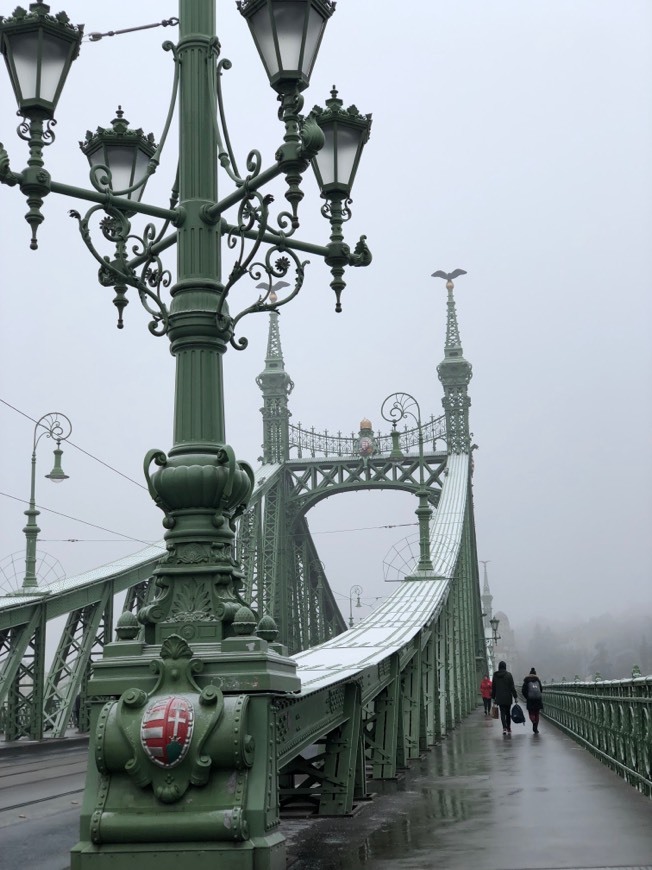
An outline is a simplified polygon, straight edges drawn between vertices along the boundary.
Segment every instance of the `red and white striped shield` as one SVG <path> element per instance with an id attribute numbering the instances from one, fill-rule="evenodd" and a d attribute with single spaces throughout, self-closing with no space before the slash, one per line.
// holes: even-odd
<path id="1" fill-rule="evenodd" d="M 191 741 L 194 724 L 194 713 L 192 704 L 183 697 L 169 696 L 155 700 L 146 710 L 141 725 L 141 743 L 149 758 L 160 767 L 171 768 L 180 763 L 186 755 Z"/>

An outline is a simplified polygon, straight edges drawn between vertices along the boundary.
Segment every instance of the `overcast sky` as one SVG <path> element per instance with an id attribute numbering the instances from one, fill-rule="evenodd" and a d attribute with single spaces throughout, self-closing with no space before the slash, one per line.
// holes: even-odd
<path id="1" fill-rule="evenodd" d="M 327 28 L 305 107 L 325 101 L 334 82 L 344 101 L 373 114 L 373 129 L 356 181 L 348 242 L 366 234 L 375 259 L 368 269 L 348 270 L 342 315 L 336 315 L 327 269 L 313 258 L 301 294 L 281 314 L 285 366 L 297 385 L 291 397 L 292 422 L 351 433 L 366 415 L 379 427 L 382 400 L 397 389 L 414 394 L 425 417 L 441 413 L 441 388 L 436 376 L 445 334 L 445 283 L 429 277 L 436 269 L 469 271 L 455 286 L 463 351 L 473 366 L 471 424 L 476 450 L 474 488 L 479 557 L 488 561 L 495 608 L 507 612 L 515 628 L 531 617 L 589 616 L 632 608 L 652 609 L 651 315 L 652 155 L 652 7 L 648 0 L 448 1 L 397 4 L 382 0 L 340 0 Z M 72 442 L 124 474 L 124 478 L 70 446 L 63 455 L 69 480 L 57 487 L 42 478 L 51 468 L 50 442 L 38 445 L 37 503 L 96 525 L 98 529 L 42 510 L 40 545 L 70 577 L 162 538 L 161 515 L 143 487 L 142 460 L 148 448 L 170 448 L 174 368 L 166 339 L 149 336 L 146 315 L 131 292 L 124 331 L 116 331 L 112 292 L 97 285 L 96 268 L 67 212 L 84 205 L 53 195 L 45 202 L 38 252 L 30 252 L 25 200 L 16 188 L 0 188 L 2 323 L 0 398 L 33 419 L 57 409 L 72 418 Z M 172 77 L 171 56 L 159 48 L 164 39 L 176 39 L 176 28 L 160 28 L 83 44 L 59 104 L 55 143 L 45 151 L 46 166 L 56 180 L 85 186 L 88 166 L 77 145 L 87 129 L 109 124 L 119 103 L 133 126 L 161 134 Z M 330 580 L 347 612 L 350 586 L 363 586 L 363 616 L 376 598 L 392 592 L 382 565 L 388 551 L 416 532 L 413 496 L 363 492 L 325 500 L 308 517 Z M 233 68 L 224 78 L 231 134 L 242 164 L 249 149 L 258 147 L 269 165 L 282 136 L 273 94 L 235 2 L 218 2 L 218 34 Z M 256 464 L 262 438 L 260 393 L 254 381 L 264 364 L 268 316 L 258 315 L 241 322 L 250 349 L 226 354 L 227 437 L 240 459 Z M 21 573 L 33 423 L 1 403 L 2 451 L 0 559 L 16 552 Z M 147 24 L 176 14 L 175 3 L 115 0 L 110 5 L 67 0 L 66 11 L 90 33 Z M 26 164 L 28 146 L 15 135 L 14 99 L 5 74 L 0 77 L 0 137 L 17 172 Z M 329 233 L 313 177 L 306 177 L 300 237 L 323 244 Z M 144 198 L 165 206 L 177 164 L 173 141 Z M 233 312 L 253 301 L 243 281 L 231 303 Z"/>

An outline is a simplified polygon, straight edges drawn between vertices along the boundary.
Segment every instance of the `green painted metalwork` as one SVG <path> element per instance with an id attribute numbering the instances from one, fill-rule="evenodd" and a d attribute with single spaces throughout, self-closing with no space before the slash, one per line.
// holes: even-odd
<path id="1" fill-rule="evenodd" d="M 294 383 L 285 371 L 277 312 L 271 312 L 270 319 L 267 352 L 264 371 L 255 379 L 263 394 L 263 453 L 262 462 L 267 463 L 281 463 L 289 457 L 289 424 L 290 414 L 288 406 L 288 398 L 294 387 Z"/>
<path id="2" fill-rule="evenodd" d="M 472 376 L 472 368 L 463 355 L 453 293 L 454 284 L 451 278 L 440 273 L 434 273 L 434 277 L 447 277 L 446 286 L 448 294 L 447 299 L 447 323 L 444 359 L 437 368 L 439 378 L 444 388 L 443 406 L 445 410 L 448 444 L 450 450 L 456 453 L 463 452 L 471 449 L 468 415 L 470 404 L 467 388 Z M 455 274 L 466 274 L 461 270 L 455 270 Z"/>
<path id="3" fill-rule="evenodd" d="M 413 577 L 428 575 L 433 569 L 430 551 L 429 531 L 432 514 L 432 509 L 429 502 L 429 491 L 425 483 L 425 470 L 423 436 L 420 407 L 415 398 L 408 393 L 393 393 L 384 400 L 381 409 L 381 414 L 383 418 L 393 423 L 392 451 L 389 456 L 394 461 L 399 461 L 403 458 L 400 449 L 400 438 L 395 434 L 398 421 L 411 416 L 417 424 L 418 436 L 419 476 L 419 487 L 417 492 L 419 500 L 419 504 L 415 512 L 418 518 L 419 530 L 419 560 Z"/>
<path id="4" fill-rule="evenodd" d="M 219 79 L 231 62 L 221 59 L 215 24 L 215 4 L 179 0 L 179 43 L 166 45 L 175 63 L 174 95 L 180 118 L 178 197 L 168 210 L 139 203 L 140 194 L 161 153 L 148 143 L 146 172 L 118 182 L 117 167 L 96 165 L 89 175 L 94 192 L 52 183 L 41 158 L 56 100 L 43 109 L 20 94 L 21 81 L 13 81 L 24 120 L 20 133 L 31 145 L 30 167 L 19 175 L 11 172 L 3 148 L 0 181 L 20 188 L 28 197 L 34 249 L 44 198 L 53 192 L 96 202 L 84 216 L 74 211 L 84 244 L 100 264 L 100 283 L 114 288 L 120 327 L 130 285 L 152 317 L 150 332 L 167 336 L 177 365 L 172 449 L 150 449 L 143 468 L 151 496 L 164 515 L 166 554 L 152 571 L 156 593 L 133 615 L 129 608 L 119 619 L 117 640 L 111 641 L 111 613 L 100 638 L 100 625 L 109 597 L 74 612 L 68 620 L 47 692 L 45 714 L 52 729 L 60 730 L 97 642 L 104 649 L 89 681 L 92 759 L 82 811 L 80 842 L 71 854 L 74 870 L 121 864 L 176 867 L 180 849 L 199 867 L 213 866 L 218 855 L 228 850 L 231 866 L 281 867 L 283 854 L 268 783 L 277 779 L 276 759 L 267 751 L 272 695 L 297 690 L 296 666 L 276 639 L 274 616 L 292 610 L 299 615 L 296 644 L 307 645 L 318 634 L 306 604 L 313 553 L 305 540 L 294 546 L 287 542 L 288 504 L 281 480 L 263 527 L 262 577 L 257 581 L 259 612 L 255 615 L 242 595 L 244 574 L 234 556 L 236 523 L 250 499 L 255 475 L 225 441 L 222 357 L 228 345 L 243 350 L 247 339 L 234 337 L 240 320 L 250 312 L 273 311 L 293 298 L 304 283 L 304 265 L 295 252 L 306 245 L 295 240 L 303 174 L 329 137 L 326 120 L 300 115 L 315 55 L 297 70 L 267 71 L 279 98 L 284 135 L 273 166 L 262 173 L 258 152 L 248 155 L 246 179 L 239 174 L 226 130 Z M 356 116 L 352 107 L 343 113 L 356 121 L 360 134 L 351 177 L 322 184 L 323 213 L 332 228 L 322 256 L 331 268 L 338 312 L 345 266 L 367 266 L 372 259 L 363 236 L 352 252 L 343 240 L 343 225 L 350 215 L 350 189 L 362 146 L 368 137 L 371 116 Z M 76 55 L 81 35 L 62 15 L 50 17 L 44 4 L 34 4 L 30 13 L 0 20 L 0 41 L 11 71 L 11 33 L 46 28 L 51 37 L 71 45 L 64 74 Z M 39 623 L 25 648 L 34 650 L 29 669 L 22 658 L 9 695 L 9 717 L 19 721 L 27 675 L 32 685 L 31 716 L 41 719 L 44 634 L 48 610 L 39 608 Z M 159 257 L 166 229 L 146 228 L 141 237 L 132 232 L 131 219 L 140 213 L 163 219 L 176 227 L 177 265 L 168 305 L 160 292 L 169 283 Z M 291 213 L 280 214 L 278 231 L 270 219 L 271 198 L 257 189 L 280 174 L 285 176 Z M 234 285 L 245 277 L 261 280 L 263 291 L 255 302 L 232 316 L 227 300 Z M 304 24 L 285 15 L 273 38 L 296 40 L 316 51 Z M 322 28 L 335 7 L 324 0 L 292 4 L 298 16 L 321 16 Z M 157 732 L 174 726 L 174 742 L 164 748 L 148 744 L 147 723 L 156 719 Z M 239 249 L 227 280 L 222 277 L 222 233 Z M 327 753 L 331 781 L 342 780 L 340 751 L 333 736 Z M 114 247 L 113 257 L 101 254 L 92 240 L 91 222 L 99 217 L 102 238 Z M 246 0 L 238 6 L 257 39 L 258 6 Z M 234 191 L 221 201 L 218 196 L 218 167 L 223 168 L 234 183 Z M 193 810 L 165 812 L 191 789 Z M 294 287 L 280 300 L 277 291 L 291 267 L 295 270 Z M 358 707 L 350 705 L 347 734 L 359 734 Z M 84 147 L 90 159 L 106 133 L 91 138 Z M 257 715 L 249 720 L 247 712 L 251 693 L 262 692 L 256 699 Z M 236 224 L 223 224 L 223 213 L 236 206 Z M 285 579 L 294 566 L 298 584 L 290 588 Z M 272 245 L 257 262 L 263 241 Z M 191 744 L 192 728 L 203 735 Z M 129 261 L 135 238 L 137 257 Z M 102 706 L 104 696 L 119 698 Z"/>
<path id="5" fill-rule="evenodd" d="M 148 553 L 122 560 L 111 569 L 93 571 L 73 581 L 59 581 L 47 587 L 44 595 L 13 595 L 2 600 L 0 612 L 0 708 L 4 709 L 4 732 L 6 741 L 23 738 L 38 739 L 42 736 L 63 736 L 74 705 L 74 686 L 79 686 L 82 699 L 80 730 L 88 730 L 86 696 L 86 686 L 90 670 L 91 654 L 98 654 L 112 630 L 112 608 L 115 595 L 132 586 L 153 589 L 146 580 L 159 557 L 160 549 L 152 546 Z M 48 622 L 67 614 L 65 628 L 61 636 L 45 687 L 45 656 L 33 655 L 39 648 L 36 629 L 44 635 Z M 93 637 L 91 629 L 93 625 L 100 626 Z M 30 710 L 35 702 L 41 713 Z M 40 689 L 35 693 L 31 687 L 39 685 Z"/>
<path id="6" fill-rule="evenodd" d="M 41 739 L 43 732 L 43 677 L 45 669 L 45 646 L 46 616 L 44 608 L 36 606 L 30 610 L 30 618 L 25 624 L 17 625 L 7 629 L 3 646 L 5 654 L 0 675 L 0 706 L 4 705 L 6 710 L 5 721 L 5 739 L 10 741 L 25 737 L 35 740 Z"/>
<path id="7" fill-rule="evenodd" d="M 345 814 L 366 795 L 366 765 L 377 776 L 392 776 L 474 709 L 484 643 L 473 515 L 468 421 L 470 365 L 462 358 L 453 297 L 449 286 L 446 356 L 438 371 L 444 388 L 444 417 L 383 437 L 364 420 L 356 437 L 320 435 L 291 426 L 288 399 L 293 384 L 284 370 L 276 310 L 300 291 L 306 267 L 296 252 L 320 253 L 331 270 L 338 310 L 345 266 L 366 266 L 372 260 L 363 237 L 351 252 L 342 235 L 352 178 L 325 181 L 323 213 L 330 225 L 330 241 L 322 247 L 295 239 L 303 173 L 329 135 L 323 113 L 301 116 L 307 69 L 294 76 L 268 70 L 279 100 L 284 136 L 273 166 L 263 171 L 257 151 L 249 154 L 246 178 L 239 174 L 224 123 L 220 80 L 230 64 L 219 56 L 214 4 L 180 0 L 178 44 L 170 44 L 181 123 L 178 195 L 168 210 L 145 204 L 112 188 L 112 170 L 91 172 L 92 192 L 53 183 L 43 169 L 38 118 L 25 125 L 34 153 L 30 172 L 14 174 L 0 149 L 0 181 L 29 193 L 37 161 L 44 178 L 32 189 L 34 234 L 45 195 L 61 193 L 94 203 L 85 215 L 75 214 L 84 244 L 101 265 L 100 283 L 114 289 L 120 314 L 133 287 L 151 316 L 150 332 L 168 336 L 177 367 L 172 448 L 149 450 L 144 465 L 149 491 L 164 517 L 165 549 L 54 587 L 42 598 L 18 597 L 0 608 L 9 739 L 33 732 L 35 719 L 61 734 L 79 690 L 83 714 L 90 706 L 90 758 L 78 844 L 72 851 L 72 870 L 101 870 L 115 866 L 176 870 L 181 859 L 199 870 L 220 865 L 241 870 L 278 870 L 286 864 L 278 817 L 281 804 L 308 799 L 320 815 Z M 400 587 L 371 616 L 347 632 L 307 527 L 306 514 L 321 498 L 362 489 L 397 489 L 421 496 L 422 573 Z M 235 336 L 242 317 L 254 312 L 270 312 L 270 335 L 265 367 L 258 380 L 263 394 L 263 464 L 255 473 L 225 441 L 222 358 L 227 348 L 244 349 L 247 339 Z M 49 618 L 69 613 L 43 699 L 42 681 L 45 627 Z M 290 211 L 279 216 L 282 232 L 274 228 L 264 184 L 283 174 Z M 236 282 L 256 280 L 257 300 L 234 315 L 229 308 Z M 168 304 L 160 295 L 166 285 L 160 254 L 176 242 L 177 266 Z M 352 117 L 366 139 L 370 121 L 332 96 L 329 114 Z M 292 7 L 326 19 L 334 7 L 327 0 L 301 0 Z M 256 14 L 275 0 L 243 0 L 239 7 L 253 28 Z M 135 237 L 130 220 L 140 214 L 166 221 Z M 100 254 L 91 239 L 91 222 L 97 218 L 112 255 Z M 233 181 L 234 191 L 218 199 L 218 163 Z M 127 589 L 125 606 L 112 637 L 114 595 Z M 222 237 L 237 254 L 227 278 Z M 139 240 L 139 251 L 129 260 L 132 238 Z M 229 208 L 238 212 L 231 224 L 224 217 Z M 294 268 L 294 285 L 284 280 Z"/>
<path id="8" fill-rule="evenodd" d="M 33 448 L 31 458 L 31 481 L 29 506 L 25 513 L 28 518 L 26 526 L 23 530 L 26 538 L 25 574 L 20 594 L 40 594 L 36 572 L 36 551 L 38 535 L 40 531 L 36 519 L 40 512 L 36 509 L 35 496 L 36 459 L 37 445 L 43 437 L 54 439 L 57 445 L 54 451 L 54 465 L 52 471 L 46 476 L 54 482 L 59 482 L 67 478 L 61 467 L 61 441 L 67 440 L 72 432 L 72 427 L 68 417 L 60 412 L 53 412 L 42 416 L 35 424 L 33 439 Z"/>
<path id="9" fill-rule="evenodd" d="M 93 659 L 100 656 L 106 644 L 112 642 L 113 630 L 113 596 L 111 586 L 105 583 L 102 599 L 94 604 L 70 612 L 61 636 L 46 682 L 43 715 L 45 732 L 52 731 L 52 736 L 63 737 L 73 717 L 73 712 L 76 696 L 80 695 L 80 720 L 83 725 L 88 717 L 87 698 L 87 686 Z"/>
<path id="10" fill-rule="evenodd" d="M 544 684 L 544 715 L 600 760 L 643 793 L 652 796 L 652 678 L 638 675 L 630 679 L 605 681 L 601 680 L 552 683 Z"/>

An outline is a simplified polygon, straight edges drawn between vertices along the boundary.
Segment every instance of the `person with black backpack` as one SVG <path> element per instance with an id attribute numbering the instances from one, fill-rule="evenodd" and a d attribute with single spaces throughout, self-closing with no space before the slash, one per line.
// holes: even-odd
<path id="1" fill-rule="evenodd" d="M 540 713 L 543 708 L 542 695 L 542 685 L 534 667 L 531 667 L 529 675 L 525 676 L 521 692 L 526 703 L 528 714 L 533 726 L 533 733 L 538 735 L 539 717 Z"/>
<path id="2" fill-rule="evenodd" d="M 500 713 L 503 729 L 503 736 L 511 737 L 511 720 L 510 713 L 512 702 L 517 700 L 517 695 L 512 674 L 507 669 L 506 661 L 500 661 L 498 669 L 493 675 L 492 686 L 492 698 L 500 709 Z"/>

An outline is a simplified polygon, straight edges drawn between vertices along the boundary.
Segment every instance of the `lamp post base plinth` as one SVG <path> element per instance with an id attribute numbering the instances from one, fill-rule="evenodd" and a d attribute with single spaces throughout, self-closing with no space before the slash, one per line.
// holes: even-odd
<path id="1" fill-rule="evenodd" d="M 221 867 L 230 870 L 286 870 L 286 853 L 285 838 L 278 832 L 263 837 L 252 839 L 242 843 L 221 843 L 115 844 L 109 847 L 80 843 L 71 850 L 71 870 L 113 870 L 117 867 L 124 868 L 136 867 L 140 870 L 179 870 L 180 866 L 190 867 L 194 870 L 214 870 Z"/>
<path id="2" fill-rule="evenodd" d="M 301 690 L 295 664 L 283 646 L 248 632 L 216 642 L 190 644 L 182 637 L 180 633 L 167 636 L 162 644 L 149 644 L 129 636 L 106 645 L 103 658 L 96 663 L 87 689 L 92 708 L 87 776 L 80 823 L 80 841 L 71 852 L 71 870 L 106 870 L 118 866 L 125 870 L 176 870 L 184 864 L 196 870 L 285 870 L 285 845 L 279 827 L 276 700 Z"/>

